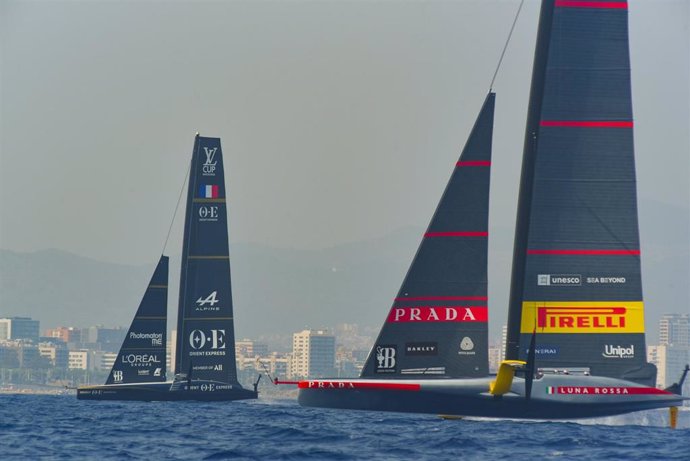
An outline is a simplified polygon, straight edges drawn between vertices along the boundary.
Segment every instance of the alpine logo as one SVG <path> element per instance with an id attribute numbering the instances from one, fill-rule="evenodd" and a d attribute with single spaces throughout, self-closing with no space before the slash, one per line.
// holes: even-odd
<path id="1" fill-rule="evenodd" d="M 196 302 L 197 306 L 202 307 L 206 306 L 207 304 L 211 306 L 212 307 L 214 307 L 217 302 L 219 302 L 217 298 L 217 291 L 213 291 L 213 292 L 209 294 L 206 298 L 203 298 L 203 296 L 198 298 Z"/>
<path id="2" fill-rule="evenodd" d="M 386 322 L 392 323 L 407 322 L 487 322 L 487 310 L 485 306 L 436 306 L 432 307 L 423 306 L 419 307 L 398 307 L 391 309 Z"/>
<path id="3" fill-rule="evenodd" d="M 220 349 L 226 349 L 225 336 L 225 329 L 213 329 L 207 332 L 200 330 L 192 330 L 189 336 L 189 343 L 192 349 L 197 350 L 208 348 L 215 350 Z"/>
<path id="4" fill-rule="evenodd" d="M 629 347 L 609 345 L 604 345 L 604 351 L 602 354 L 603 357 L 608 358 L 626 358 L 624 359 L 635 358 L 634 345 L 630 345 Z"/>
<path id="5" fill-rule="evenodd" d="M 395 373 L 396 369 L 396 359 L 397 347 L 394 345 L 382 345 L 376 347 L 376 373 Z"/>
<path id="6" fill-rule="evenodd" d="M 198 210 L 199 222 L 218 222 L 218 206 L 200 206 Z"/>
<path id="7" fill-rule="evenodd" d="M 470 337 L 464 337 L 461 342 L 460 345 L 460 349 L 458 352 L 459 355 L 475 355 L 476 353 L 474 350 L 474 343 Z"/>
<path id="8" fill-rule="evenodd" d="M 153 376 L 160 377 L 161 375 L 162 369 L 160 368 L 156 368 L 154 371 Z"/>
<path id="9" fill-rule="evenodd" d="M 216 153 L 218 149 L 217 147 L 210 149 L 208 147 L 204 147 L 206 158 L 205 162 L 202 166 L 202 176 L 215 176 L 217 161 L 214 161 Z"/>
<path id="10" fill-rule="evenodd" d="M 582 283 L 582 276 L 578 274 L 537 274 L 537 286 L 580 286 Z"/>

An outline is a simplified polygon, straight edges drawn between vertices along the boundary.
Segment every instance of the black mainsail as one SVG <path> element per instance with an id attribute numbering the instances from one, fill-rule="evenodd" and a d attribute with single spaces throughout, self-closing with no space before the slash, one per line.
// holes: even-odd
<path id="1" fill-rule="evenodd" d="M 148 285 L 110 373 L 106 381 L 106 385 L 110 384 L 156 382 L 163 382 L 166 378 L 166 339 L 167 319 L 168 257 L 162 255 Z"/>
<path id="2" fill-rule="evenodd" d="M 176 373 L 187 373 L 189 379 L 201 379 L 238 385 L 235 359 L 233 309 L 231 290 L 225 179 L 220 139 L 196 136 L 194 146 L 189 181 L 184 232 L 177 328 L 178 336 L 176 352 Z"/>
<path id="3" fill-rule="evenodd" d="M 535 56 L 518 207 L 509 311 L 507 358 L 525 358 L 532 332 L 537 329 L 537 367 L 587 367 L 593 375 L 628 379 L 654 387 L 656 369 L 646 362 L 633 138 L 627 1 L 587 1 L 555 0 L 543 2 Z"/>
<path id="4" fill-rule="evenodd" d="M 488 93 L 473 128 L 406 276 L 361 374 L 362 377 L 393 378 L 419 376 L 449 378 L 484 376 L 488 374 L 487 285 L 488 211 L 492 139 L 495 93 Z"/>

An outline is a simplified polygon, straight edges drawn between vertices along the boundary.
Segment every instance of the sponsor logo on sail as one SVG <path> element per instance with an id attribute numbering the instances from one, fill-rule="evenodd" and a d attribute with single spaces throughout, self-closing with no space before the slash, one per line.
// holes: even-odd
<path id="1" fill-rule="evenodd" d="M 578 274 L 537 274 L 537 285 L 542 286 L 580 286 L 582 283 L 582 276 Z"/>
<path id="2" fill-rule="evenodd" d="M 409 322 L 487 322 L 487 310 L 485 306 L 435 306 L 431 307 L 423 306 L 418 307 L 396 307 L 391 310 L 387 319 L 388 323 Z"/>
<path id="3" fill-rule="evenodd" d="M 138 370 L 137 373 L 138 376 L 149 376 L 150 372 L 149 368 L 144 370 Z"/>
<path id="4" fill-rule="evenodd" d="M 208 147 L 204 147 L 206 159 L 202 167 L 202 176 L 215 176 L 217 161 L 215 161 L 215 156 L 218 149 L 217 147 L 210 149 Z"/>
<path id="5" fill-rule="evenodd" d="M 226 349 L 225 336 L 225 329 L 213 329 L 205 331 L 196 329 L 192 331 L 189 336 L 189 343 L 192 349 L 197 350 L 207 349 L 216 350 Z"/>
<path id="6" fill-rule="evenodd" d="M 201 295 L 196 301 L 196 311 L 216 311 L 220 310 L 220 307 L 215 305 L 219 302 L 217 294 L 217 291 L 214 291 L 205 297 Z"/>
<path id="7" fill-rule="evenodd" d="M 604 345 L 604 351 L 602 354 L 603 357 L 610 358 L 635 358 L 634 344 L 627 347 L 615 345 Z"/>
<path id="8" fill-rule="evenodd" d="M 199 198 L 219 198 L 219 185 L 199 185 Z"/>
<path id="9" fill-rule="evenodd" d="M 199 222 L 218 222 L 218 208 L 217 204 L 212 206 L 200 206 L 198 210 Z"/>
<path id="10" fill-rule="evenodd" d="M 549 345 L 544 344 L 540 345 L 536 345 L 535 350 L 535 356 L 557 356 L 559 353 L 559 347 L 554 345 Z M 529 348 L 525 348 L 525 354 L 529 354 Z"/>
<path id="11" fill-rule="evenodd" d="M 153 364 L 161 363 L 161 361 L 156 354 L 126 354 L 121 356 L 121 362 L 135 367 L 150 366 Z"/>
<path id="12" fill-rule="evenodd" d="M 113 380 L 115 383 L 119 383 L 123 381 L 123 371 L 119 370 L 113 370 Z"/>
<path id="13" fill-rule="evenodd" d="M 475 355 L 477 351 L 474 351 L 474 343 L 470 337 L 467 336 L 462 339 L 460 344 L 460 348 L 458 352 L 459 355 Z"/>
<path id="14" fill-rule="evenodd" d="M 162 372 L 162 368 L 156 368 L 154 371 L 153 376 L 160 377 Z"/>
<path id="15" fill-rule="evenodd" d="M 151 340 L 151 346 L 162 346 L 163 340 L 163 334 L 154 332 L 150 333 L 146 333 L 130 332 L 129 337 L 130 339 L 145 340 Z"/>
<path id="16" fill-rule="evenodd" d="M 397 347 L 394 345 L 382 345 L 380 346 L 376 346 L 376 373 L 396 373 L 396 363 Z"/>
<path id="17" fill-rule="evenodd" d="M 329 381 L 308 381 L 306 386 L 300 386 L 302 387 L 327 389 L 325 388 L 336 389 L 354 389 L 355 387 L 354 382 Z"/>
<path id="18" fill-rule="evenodd" d="M 438 346 L 436 342 L 415 342 L 411 343 L 405 343 L 405 356 L 432 356 L 437 355 L 438 351 Z"/>
<path id="19" fill-rule="evenodd" d="M 644 333 L 643 303 L 634 301 L 555 301 L 545 302 L 525 301 L 522 305 L 521 332 L 531 334 L 535 326 L 543 333 Z"/>
<path id="20" fill-rule="evenodd" d="M 586 283 L 591 284 L 626 284 L 626 277 L 586 277 Z"/>

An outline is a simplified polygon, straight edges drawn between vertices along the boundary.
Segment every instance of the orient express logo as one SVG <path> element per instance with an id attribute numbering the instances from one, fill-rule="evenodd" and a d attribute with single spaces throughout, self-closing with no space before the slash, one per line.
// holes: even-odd
<path id="1" fill-rule="evenodd" d="M 387 319 L 388 323 L 409 322 L 487 322 L 487 312 L 486 307 L 480 306 L 435 306 L 431 307 L 421 306 L 419 307 L 396 307 L 392 309 Z"/>
<path id="2" fill-rule="evenodd" d="M 218 206 L 213 206 L 200 206 L 198 210 L 199 222 L 218 222 Z"/>
<path id="3" fill-rule="evenodd" d="M 405 343 L 405 356 L 432 356 L 437 355 L 438 351 L 438 346 L 436 342 L 416 342 L 412 343 Z"/>
<path id="4" fill-rule="evenodd" d="M 225 337 L 225 329 L 213 329 L 208 331 L 200 330 L 193 330 L 189 336 L 189 343 L 192 349 L 196 350 L 207 349 L 217 350 L 226 348 Z"/>
<path id="5" fill-rule="evenodd" d="M 210 149 L 208 147 L 204 147 L 206 159 L 202 167 L 202 176 L 215 176 L 217 161 L 215 161 L 215 156 L 218 148 L 217 147 Z"/>
<path id="6" fill-rule="evenodd" d="M 394 345 L 383 345 L 379 346 L 376 346 L 376 373 L 395 373 L 396 369 L 396 359 L 397 347 Z"/>

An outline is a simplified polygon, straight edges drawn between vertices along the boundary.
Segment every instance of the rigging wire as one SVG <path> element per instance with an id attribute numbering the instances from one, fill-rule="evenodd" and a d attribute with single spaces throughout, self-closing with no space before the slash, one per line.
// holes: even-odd
<path id="1" fill-rule="evenodd" d="M 169 228 L 163 247 L 162 253 L 164 255 L 171 232 L 175 219 L 181 200 L 184 191 L 184 187 L 187 182 L 191 169 L 191 160 L 189 166 L 182 184 L 178 198 L 177 202 Z"/>
<path id="2" fill-rule="evenodd" d="M 492 78 L 489 91 L 491 92 L 497 75 L 501 65 L 509 43 L 511 38 L 518 18 L 521 10 L 525 0 L 521 0 L 508 35 L 501 54 L 496 68 Z"/>

